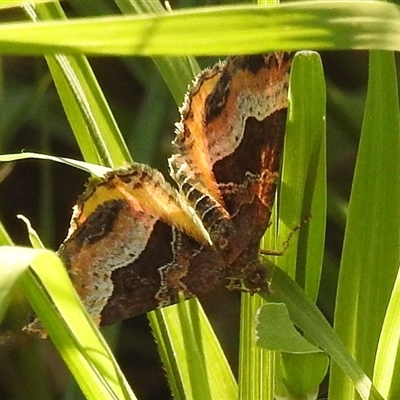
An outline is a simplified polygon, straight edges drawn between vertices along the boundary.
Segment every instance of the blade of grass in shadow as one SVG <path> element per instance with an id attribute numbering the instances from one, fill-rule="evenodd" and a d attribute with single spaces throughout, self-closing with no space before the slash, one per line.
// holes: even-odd
<path id="1" fill-rule="evenodd" d="M 262 7 L 250 5 L 211 7 L 192 10 L 180 10 L 161 15 L 131 16 L 96 18 L 85 18 L 73 21 L 43 22 L 39 24 L 21 23 L 8 23 L 0 25 L 0 53 L 19 54 L 70 53 L 136 55 L 158 56 L 163 55 L 186 55 L 189 50 L 192 55 L 248 54 L 277 50 L 316 49 L 375 49 L 400 50 L 400 7 L 394 4 L 378 1 L 310 1 L 288 3 L 277 6 Z"/>
<path id="2" fill-rule="evenodd" d="M 80 148 L 84 156 L 85 160 L 111 167 L 124 165 L 131 160 L 125 144 L 94 75 L 87 60 L 84 56 L 72 56 L 57 55 L 46 57 L 51 72 L 64 108 Z M 58 3 L 37 6 L 36 11 L 30 6 L 25 7 L 29 16 L 36 21 L 40 18 L 47 19 L 57 19 L 66 17 Z"/>
<path id="3" fill-rule="evenodd" d="M 11 246 L 12 245 L 12 241 L 6 230 L 4 226 L 0 220 L 0 245 L 7 245 Z"/>
<path id="4" fill-rule="evenodd" d="M 399 168 L 400 150 L 400 128 L 396 73 L 393 54 L 386 52 L 371 52 L 367 98 L 356 166 L 353 183 L 340 270 L 334 327 L 336 331 L 353 356 L 368 375 L 372 376 L 376 352 L 383 321 L 398 269 L 400 245 L 400 172 Z M 332 366 L 330 395 L 336 399 L 351 399 L 354 395 L 354 389 L 337 366 Z"/>

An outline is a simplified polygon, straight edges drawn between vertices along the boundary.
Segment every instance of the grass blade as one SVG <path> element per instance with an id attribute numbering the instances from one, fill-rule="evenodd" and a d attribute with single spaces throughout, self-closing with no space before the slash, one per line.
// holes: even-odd
<path id="1" fill-rule="evenodd" d="M 130 156 L 123 139 L 90 66 L 85 56 L 76 56 L 54 55 L 55 56 L 45 56 L 64 108 L 80 148 L 86 160 L 95 163 L 113 167 L 124 165 L 131 160 Z M 42 5 L 37 7 L 37 16 L 32 7 L 27 6 L 28 13 L 35 21 L 39 18 L 48 19 L 65 19 L 62 9 L 56 2 L 50 5 Z"/>
<path id="2" fill-rule="evenodd" d="M 400 50 L 400 8 L 394 4 L 377 1 L 310 1 L 288 3 L 277 6 L 260 7 L 253 5 L 213 7 L 178 11 L 157 15 L 92 18 L 58 22 L 43 22 L 39 24 L 28 24 L 8 23 L 0 26 L 0 53 L 20 54 L 67 53 L 138 55 L 186 55 L 189 48 L 192 55 L 248 54 L 275 50 L 316 49 L 375 49 Z"/>
<path id="3" fill-rule="evenodd" d="M 400 131 L 398 99 L 396 76 L 393 54 L 385 52 L 370 52 L 370 71 L 364 119 L 351 195 L 339 280 L 335 317 L 335 329 L 346 346 L 366 373 L 372 377 L 376 351 L 383 321 L 398 269 L 400 245 L 399 241 L 400 235 L 400 173 L 399 169 L 400 149 L 399 137 Z M 337 399 L 354 399 L 354 388 L 337 367 L 333 365 L 331 377 L 331 397 Z"/>
<path id="4" fill-rule="evenodd" d="M 4 271 L 12 269 L 20 274 L 25 271 L 20 277 L 20 282 L 27 297 L 35 310 L 41 315 L 43 324 L 50 334 L 55 345 L 88 399 L 131 399 L 135 398 L 124 378 L 111 352 L 78 298 L 60 260 L 53 252 L 47 250 L 4 246 L 0 248 L 1 259 L 0 268 Z M 43 292 L 43 287 L 39 284 L 38 278 L 44 283 L 47 293 Z M 33 270 L 26 269 L 31 263 Z"/>
<path id="5" fill-rule="evenodd" d="M 218 341 L 197 299 L 193 299 L 188 301 L 179 303 L 177 306 L 155 311 L 151 315 L 152 327 L 157 338 L 162 335 L 163 340 L 156 339 L 173 392 L 174 398 L 179 399 L 191 398 L 200 400 L 222 398 L 227 399 L 237 399 L 237 385 Z M 157 319 L 157 326 L 152 322 Z"/>

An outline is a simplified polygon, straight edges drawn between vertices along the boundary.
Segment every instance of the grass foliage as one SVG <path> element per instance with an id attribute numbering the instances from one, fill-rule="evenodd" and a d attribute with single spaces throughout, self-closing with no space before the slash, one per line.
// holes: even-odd
<path id="1" fill-rule="evenodd" d="M 21 110 L 0 117 L 0 162 L 35 157 L 71 164 L 94 174 L 104 173 L 94 163 L 111 169 L 132 162 L 127 142 L 141 143 L 144 154 L 151 154 L 164 113 L 156 104 L 164 97 L 159 80 L 161 75 L 176 102 L 180 103 L 189 82 L 200 69 L 192 55 L 248 54 L 276 50 L 316 50 L 365 49 L 370 51 L 366 101 L 349 201 L 334 196 L 329 201 L 327 181 L 327 143 L 326 84 L 320 55 L 313 51 L 301 51 L 295 57 L 291 79 L 290 105 L 282 173 L 273 219 L 263 242 L 265 249 L 279 249 L 296 226 L 303 220 L 283 256 L 266 259 L 271 271 L 271 294 L 262 297 L 242 294 L 240 324 L 239 364 L 236 380 L 219 341 L 199 301 L 195 299 L 149 313 L 148 317 L 173 396 L 177 399 L 272 399 L 276 396 L 289 399 L 317 398 L 342 399 L 398 399 L 400 395 L 399 330 L 400 172 L 400 123 L 394 50 L 400 50 L 400 7 L 391 3 L 372 1 L 308 1 L 266 6 L 251 4 L 165 10 L 159 3 L 142 0 L 72 2 L 66 6 L 69 14 L 87 16 L 83 18 L 68 18 L 59 2 L 4 2 L 0 11 L 8 11 L 0 26 L 0 54 L 21 56 L 29 54 L 44 57 L 72 132 L 85 163 L 64 158 L 27 153 L 10 156 L 9 144 L 22 116 Z M 0 317 L 15 315 L 21 289 L 48 331 L 55 346 L 87 399 L 132 399 L 136 398 L 106 342 L 81 305 L 57 256 L 44 248 L 36 233 L 28 224 L 32 248 L 14 246 L 5 228 L 0 224 Z M 86 55 L 152 56 L 156 70 L 143 59 L 137 64 L 126 64 L 147 89 L 145 103 L 152 106 L 153 118 L 150 122 L 146 108 L 136 124 L 146 129 L 135 132 L 135 140 L 124 138 Z M 327 217 L 334 215 L 346 226 L 336 291 L 329 300 L 334 305 L 333 324 L 329 323 L 316 304 L 317 299 L 326 298 L 320 278 L 329 270 L 329 257 L 325 248 Z M 43 378 L 44 370 L 31 348 L 41 346 L 34 340 L 19 353 L 24 390 L 10 382 L 10 399 L 54 398 Z M 33 100 L 38 92 L 19 103 L 35 110 Z M 71 388 L 65 398 L 77 398 Z M 52 115 L 46 114 L 45 124 L 51 124 Z M 9 7 L 21 3 L 17 10 Z M 329 386 L 323 381 L 329 375 Z"/>

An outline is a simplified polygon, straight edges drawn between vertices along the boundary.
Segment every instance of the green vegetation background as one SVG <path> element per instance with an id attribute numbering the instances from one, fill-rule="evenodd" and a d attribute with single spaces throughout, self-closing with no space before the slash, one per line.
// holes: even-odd
<path id="1" fill-rule="evenodd" d="M 329 321 L 333 321 L 335 294 L 344 233 L 346 205 L 349 198 L 365 103 L 368 73 L 368 54 L 364 51 L 321 52 L 327 84 L 327 160 L 329 188 L 325 259 L 318 304 Z M 147 163 L 167 175 L 166 160 L 170 156 L 175 122 L 179 120 L 179 113 L 174 99 L 150 58 L 128 57 L 90 57 L 90 63 L 109 104 L 134 160 Z M 52 82 L 46 63 L 42 57 L 5 56 L 1 59 L 0 122 L 0 153 L 15 153 L 26 150 L 82 159 L 78 148 Z M 29 245 L 25 226 L 15 218 L 18 213 L 28 217 L 48 248 L 57 249 L 67 231 L 72 207 L 87 178 L 87 174 L 72 168 L 54 163 L 34 160 L 27 160 L 13 165 L 12 170 L 0 169 L 0 218 L 16 244 Z M 168 399 L 170 394 L 146 316 L 123 322 L 116 351 L 121 366 L 139 399 Z M 25 322 L 29 309 L 22 296 L 17 295 L 1 328 L 0 359 L 0 397 L 20 400 L 35 398 L 26 390 L 30 382 L 20 358 L 21 350 L 30 348 L 35 340 L 18 331 Z M 238 370 L 239 294 L 220 289 L 202 296 L 201 300 L 211 320 L 233 370 Z M 51 399 L 61 397 L 69 383 L 68 373 L 48 340 L 39 344 L 32 353 L 31 363 L 35 363 L 38 353 L 43 362 L 37 363 L 38 373 L 46 371 Z M 117 7 L 111 1 L 75 2 L 64 3 L 66 14 L 71 17 L 100 15 L 117 13 Z M 26 18 L 20 10 L 10 10 L 0 14 L 0 22 Z M 217 2 L 183 1 L 171 4 L 172 8 L 213 5 Z M 202 67 L 213 65 L 220 57 L 200 57 L 199 62 Z"/>

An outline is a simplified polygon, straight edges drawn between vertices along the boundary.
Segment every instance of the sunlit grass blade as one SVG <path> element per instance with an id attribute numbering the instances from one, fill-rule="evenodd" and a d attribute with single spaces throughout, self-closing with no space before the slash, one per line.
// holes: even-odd
<path id="1" fill-rule="evenodd" d="M 111 352 L 78 298 L 61 261 L 53 252 L 47 250 L 5 246 L 0 248 L 0 269 L 12 269 L 20 272 L 25 271 L 20 277 L 20 282 L 28 299 L 37 313 L 55 345 L 88 399 L 130 399 L 135 398 L 124 378 Z M 41 283 L 47 288 L 45 293 Z M 32 270 L 26 268 L 32 264 Z M 69 328 L 65 327 L 67 322 Z"/>
<path id="2" fill-rule="evenodd" d="M 24 54 L 63 53 L 80 52 L 88 54 L 141 55 L 186 55 L 189 50 L 192 55 L 249 54 L 275 50 L 314 49 L 344 49 L 342 48 L 400 50 L 400 9 L 397 5 L 386 2 L 374 1 L 311 1 L 287 3 L 277 6 L 262 7 L 250 5 L 214 7 L 177 11 L 160 15 L 82 19 L 74 21 L 48 22 L 37 24 L 3 24 L 0 28 L 0 53 Z"/>
<path id="3" fill-rule="evenodd" d="M 271 266 L 272 275 L 271 282 L 271 294 L 264 296 L 270 302 L 284 302 L 288 310 L 291 318 L 295 325 L 300 328 L 312 342 L 322 348 L 353 382 L 360 396 L 364 400 L 382 400 L 382 398 L 376 389 L 372 385 L 371 381 L 351 356 L 342 343 L 328 322 L 317 307 L 305 294 L 297 284 L 278 268 Z"/>
<path id="4" fill-rule="evenodd" d="M 240 324 L 239 353 L 239 376 L 238 380 L 239 388 L 239 399 L 245 400 L 251 398 L 253 399 L 260 398 L 267 400 L 274 399 L 275 362 L 275 353 L 267 351 L 257 346 L 254 340 L 256 329 L 256 321 L 255 316 L 260 307 L 265 304 L 265 300 L 260 296 L 252 296 L 247 293 L 243 293 L 241 297 Z"/>
<path id="5" fill-rule="evenodd" d="M 0 5 L 0 10 L 14 7 L 22 7 L 25 3 L 26 5 L 26 1 L 22 0 L 2 0 L 1 4 Z M 44 3 L 48 3 L 52 1 L 53 0 L 31 0 L 30 3 L 35 4 Z"/>
<path id="6" fill-rule="evenodd" d="M 30 159 L 49 160 L 55 162 L 57 162 L 77 168 L 87 172 L 95 176 L 101 177 L 106 173 L 110 171 L 110 168 L 101 166 L 99 165 L 72 159 L 64 157 L 60 157 L 30 152 L 23 152 L 25 153 L 0 155 L 0 162 L 10 162 L 19 160 Z"/>
<path id="7" fill-rule="evenodd" d="M 376 357 L 374 371 L 374 381 L 377 387 L 385 398 L 389 400 L 396 400 L 400 395 L 400 351 L 399 347 L 400 343 L 400 314 L 398 310 L 400 309 L 400 270 L 399 270 L 388 308 L 386 314 L 379 341 Z"/>
<path id="8" fill-rule="evenodd" d="M 282 174 L 282 181 L 279 200 L 279 214 L 281 223 L 279 230 L 280 241 L 283 242 L 292 235 L 288 246 L 283 255 L 276 260 L 278 265 L 297 281 L 304 289 L 309 297 L 315 301 L 317 296 L 323 260 L 326 217 L 326 130 L 325 124 L 326 118 L 326 91 L 322 63 L 318 53 L 304 51 L 296 54 L 293 63 L 290 86 L 290 102 Z M 300 227 L 298 232 L 292 232 L 296 227 Z"/>
<path id="9" fill-rule="evenodd" d="M 7 258 L 0 266 L 0 322 L 1 322 L 8 308 L 10 302 L 12 290 L 20 277 L 26 270 L 26 265 L 18 263 L 12 264 Z"/>
<path id="10" fill-rule="evenodd" d="M 393 54 L 386 52 L 371 52 L 367 98 L 362 131 L 353 183 L 340 272 L 335 315 L 335 330 L 358 363 L 368 375 L 372 376 L 376 352 L 383 321 L 398 269 L 400 246 L 400 166 L 400 128 L 396 73 Z M 354 399 L 354 387 L 337 367 L 333 366 L 331 376 L 330 395 L 336 399 Z"/>
<path id="11" fill-rule="evenodd" d="M 174 398 L 179 399 L 191 398 L 200 400 L 221 398 L 229 400 L 237 398 L 237 385 L 228 363 L 217 339 L 197 299 L 182 302 L 174 307 L 170 307 L 151 313 L 151 324 L 156 337 L 160 352 L 173 392 Z"/>
<path id="12" fill-rule="evenodd" d="M 58 54 L 53 56 L 45 56 L 65 111 L 85 160 L 111 167 L 121 166 L 131 161 L 130 156 L 123 139 L 90 66 L 85 56 L 67 56 Z M 36 21 L 40 19 L 66 19 L 61 7 L 56 3 L 37 6 L 35 11 L 31 6 L 26 6 L 27 14 Z"/>

